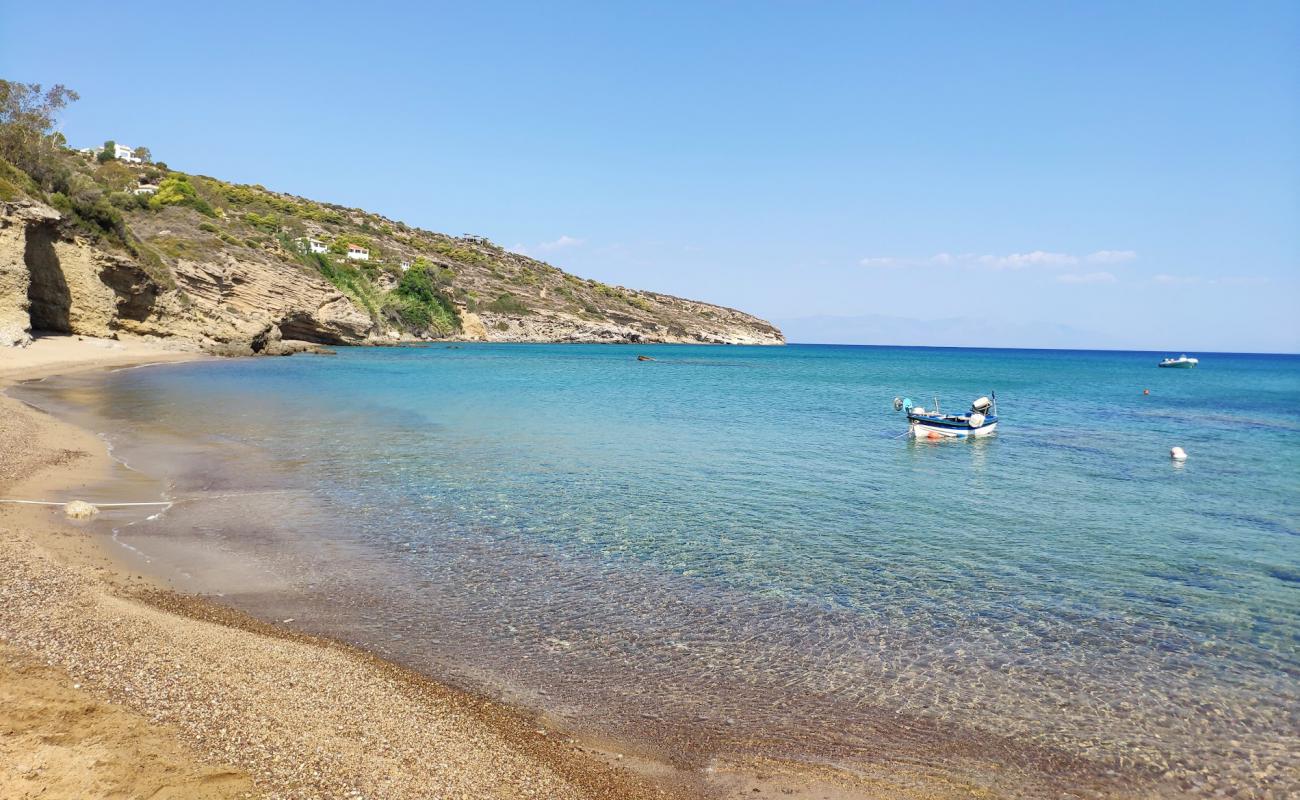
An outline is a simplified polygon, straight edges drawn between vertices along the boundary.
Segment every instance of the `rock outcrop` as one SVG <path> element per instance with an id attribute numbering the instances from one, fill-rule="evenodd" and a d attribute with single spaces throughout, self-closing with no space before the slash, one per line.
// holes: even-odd
<path id="1" fill-rule="evenodd" d="M 0 346 L 25 345 L 31 341 L 32 317 L 32 271 L 28 264 L 29 232 L 35 230 L 37 243 L 41 240 L 40 230 L 58 222 L 60 215 L 46 206 L 28 200 L 0 204 Z M 40 322 L 44 322 L 45 316 L 52 310 L 41 307 L 37 312 Z M 42 285 L 49 284 L 48 291 L 57 290 L 57 282 L 42 281 Z M 35 245 L 34 250 L 39 251 L 41 246 Z"/>
<path id="2" fill-rule="evenodd" d="M 208 261 L 179 260 L 171 272 L 173 286 L 148 273 L 133 255 L 99 245 L 71 230 L 58 211 L 37 201 L 0 202 L 0 346 L 21 346 L 30 342 L 33 329 L 111 338 L 122 332 L 144 336 L 184 338 L 218 352 L 239 353 L 302 349 L 301 345 L 279 345 L 284 340 L 339 344 L 367 342 L 375 327 L 370 317 L 321 277 L 259 261 L 240 261 L 223 252 Z"/>
<path id="3" fill-rule="evenodd" d="M 132 167 L 140 181 L 161 179 L 175 190 L 164 203 L 112 189 L 93 161 L 70 151 L 63 156 L 82 186 L 98 187 L 100 206 L 73 205 L 67 197 L 31 189 L 25 197 L 0 203 L 0 345 L 24 345 L 34 329 L 112 338 L 118 334 L 181 338 L 218 353 L 284 353 L 313 345 L 381 343 L 427 338 L 512 342 L 783 344 L 782 332 L 767 322 L 735 309 L 578 278 L 550 264 L 507 250 L 476 236 L 453 237 L 412 227 L 378 215 L 247 186 L 147 167 Z M 364 261 L 345 254 L 346 247 L 363 249 Z M 47 197 L 70 215 L 40 201 Z"/>
<path id="4" fill-rule="evenodd" d="M 755 325 L 752 317 L 742 322 L 721 316 L 690 329 L 682 326 L 638 319 L 593 321 L 559 311 L 540 311 L 525 315 L 483 313 L 473 328 L 463 325 L 463 338 L 470 340 L 485 340 L 515 342 L 612 343 L 647 343 L 769 345 L 783 343 L 780 331 L 773 326 Z M 730 309 L 710 307 L 721 314 L 741 314 Z"/>

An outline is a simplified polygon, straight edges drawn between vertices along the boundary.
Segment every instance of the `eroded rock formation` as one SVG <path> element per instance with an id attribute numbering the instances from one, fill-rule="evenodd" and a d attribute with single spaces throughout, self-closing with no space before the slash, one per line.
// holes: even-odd
<path id="1" fill-rule="evenodd" d="M 224 353 L 275 351 L 283 339 L 320 343 L 365 343 L 374 331 L 371 318 L 325 280 L 307 273 L 258 262 L 241 262 L 222 252 L 210 261 L 179 260 L 172 271 L 175 285 L 164 285 L 129 254 L 95 244 L 71 230 L 55 209 L 31 200 L 0 203 L 0 347 L 28 344 L 33 330 L 111 337 L 121 332 L 155 337 L 180 337 Z"/>

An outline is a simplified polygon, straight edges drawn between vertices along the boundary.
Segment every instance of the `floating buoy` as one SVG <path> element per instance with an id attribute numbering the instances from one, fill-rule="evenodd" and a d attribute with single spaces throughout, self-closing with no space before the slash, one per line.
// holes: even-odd
<path id="1" fill-rule="evenodd" d="M 1149 389 L 1144 389 L 1143 391 L 1143 395 L 1149 395 L 1150 393 Z"/>
<path id="2" fill-rule="evenodd" d="M 98 514 L 99 510 L 96 506 L 87 502 L 78 500 L 75 500 L 67 503 L 64 507 L 64 512 L 69 518 L 78 519 L 88 519 Z"/>
<path id="3" fill-rule="evenodd" d="M 1173 460 L 1178 461 L 1185 461 L 1187 458 L 1187 454 L 1182 447 L 1175 446 L 1171 448 L 1170 455 Z"/>

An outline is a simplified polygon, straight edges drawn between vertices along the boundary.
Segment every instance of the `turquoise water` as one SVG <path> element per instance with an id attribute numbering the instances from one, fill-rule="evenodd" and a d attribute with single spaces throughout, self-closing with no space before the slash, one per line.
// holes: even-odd
<path id="1" fill-rule="evenodd" d="M 983 759 L 1085 780 L 1121 780 L 1177 792 L 1285 792 L 1300 786 L 1300 357 L 1202 354 L 1198 370 L 1157 370 L 1159 354 L 811 346 L 781 348 L 437 345 L 428 348 L 342 349 L 337 357 L 223 361 L 123 371 L 100 379 L 97 411 L 121 452 L 166 474 L 175 497 L 197 499 L 117 534 L 144 552 L 170 553 L 178 538 L 251 558 L 267 572 L 263 585 L 202 584 L 256 611 L 367 644 L 415 666 L 540 707 L 574 725 L 657 742 L 678 753 L 705 743 L 843 758 Z M 1002 421 L 995 436 L 971 442 L 914 442 L 890 404 L 897 394 L 955 411 L 995 389 Z M 49 382 L 26 389 L 27 399 L 56 405 L 68 386 Z M 1167 456 L 1174 444 L 1191 454 L 1181 465 Z"/>

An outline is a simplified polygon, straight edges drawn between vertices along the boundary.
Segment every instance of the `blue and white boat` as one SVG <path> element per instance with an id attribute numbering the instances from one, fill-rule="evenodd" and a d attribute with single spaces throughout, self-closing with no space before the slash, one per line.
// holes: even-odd
<path id="1" fill-rule="evenodd" d="M 1168 357 L 1159 362 L 1158 366 L 1162 368 L 1193 368 L 1197 366 L 1200 361 L 1196 358 L 1190 358 L 1184 354 L 1177 358 Z"/>
<path id="2" fill-rule="evenodd" d="M 934 410 L 929 410 L 914 405 L 910 398 L 894 398 L 895 410 L 905 411 L 909 422 L 909 434 L 918 439 L 935 439 L 981 437 L 995 432 L 998 422 L 995 392 L 991 397 L 980 397 L 973 402 L 969 413 L 962 415 L 943 414 L 936 396 Z"/>

